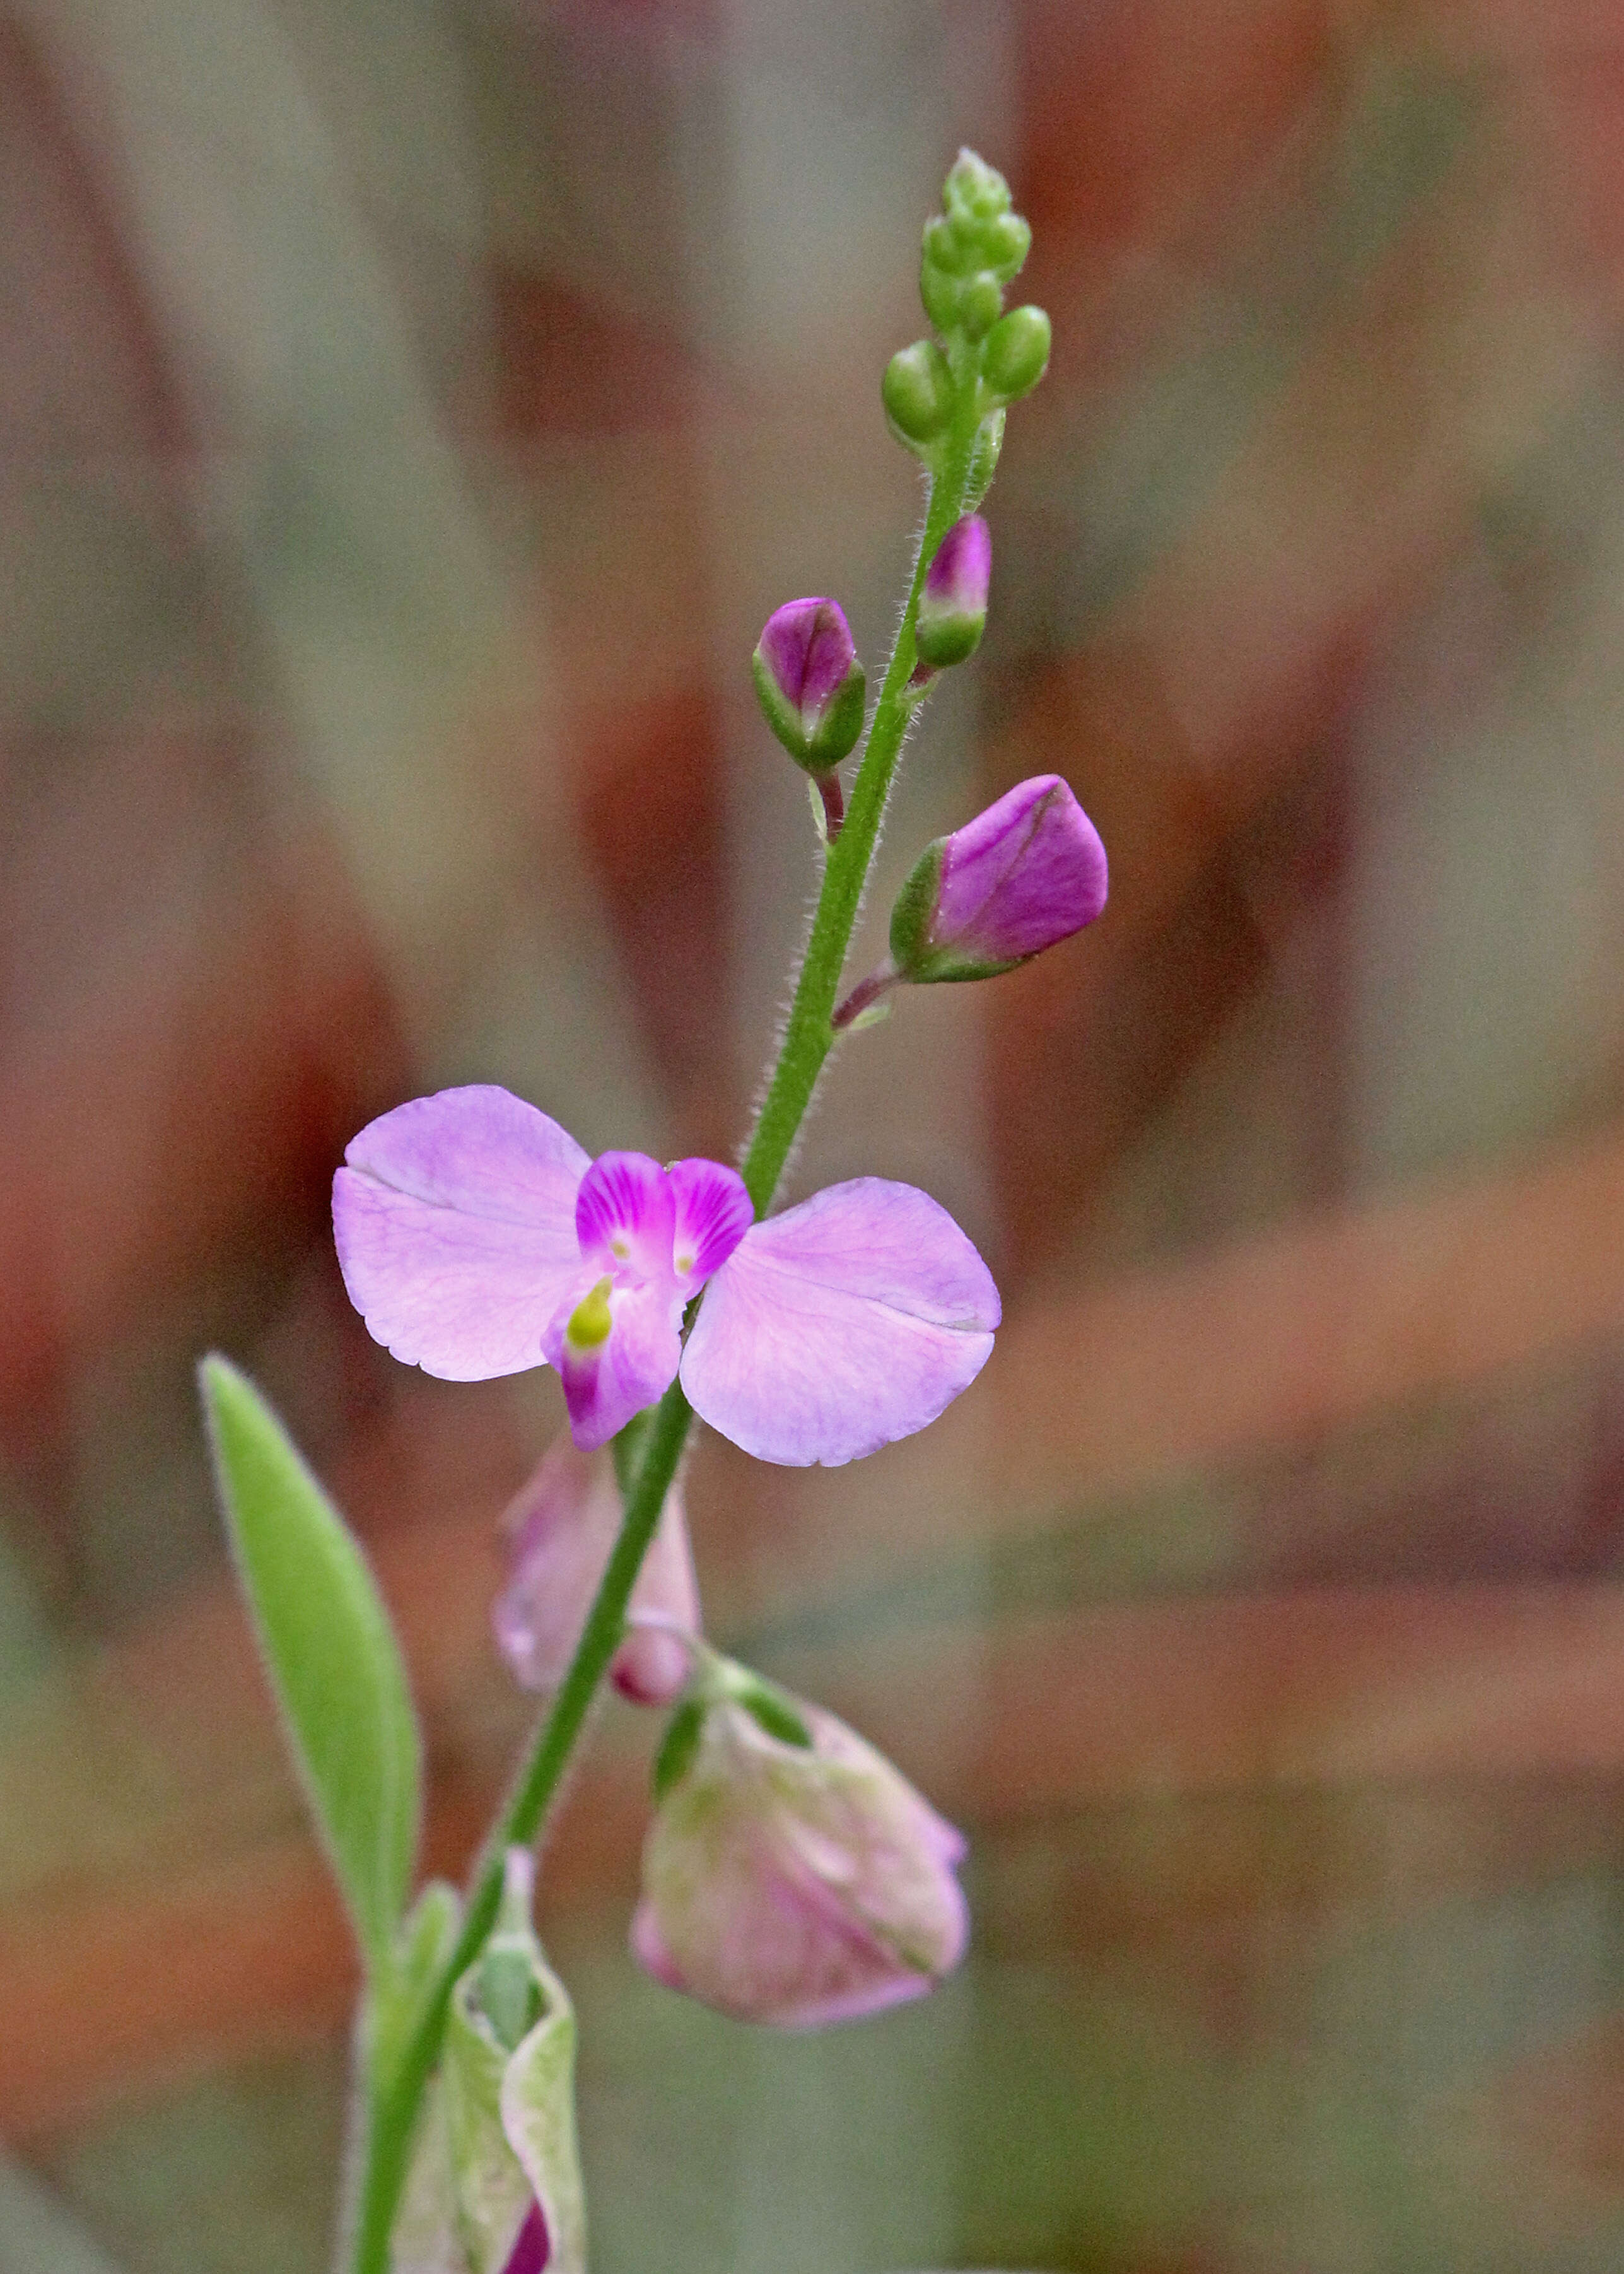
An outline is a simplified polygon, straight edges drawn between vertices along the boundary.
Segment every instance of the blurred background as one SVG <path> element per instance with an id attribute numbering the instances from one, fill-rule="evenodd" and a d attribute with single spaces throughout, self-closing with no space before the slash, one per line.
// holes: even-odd
<path id="1" fill-rule="evenodd" d="M 1024 774 L 1064 772 L 1107 838 L 1115 891 L 1097 930 L 990 986 L 920 990 L 837 1060 L 792 1187 L 872 1171 L 928 1186 L 994 1261 L 1008 1321 L 985 1376 L 933 1431 L 846 1471 L 774 1472 L 705 1442 L 688 1495 L 716 1637 L 858 1723 L 973 1835 L 974 1957 L 926 2005 L 805 2041 L 752 2034 L 644 1983 L 624 1955 L 652 1732 L 610 1706 L 549 1857 L 542 1924 L 583 2015 L 582 2105 L 598 2274 L 866 2274 L 953 2264 L 1110 2274 L 1603 2274 L 1624 2255 L 1624 15 L 1590 0 L 12 0 L 0 40 L 0 2267 L 8 2274 L 304 2274 L 326 2263 L 354 1972 L 227 1579 L 193 1404 L 194 1359 L 219 1344 L 264 1382 L 368 1542 L 406 1635 L 431 1730 L 430 1865 L 458 1873 L 528 1719 L 486 1638 L 497 1514 L 562 1419 L 552 1376 L 450 1388 L 376 1351 L 342 1298 L 326 1223 L 327 1179 L 350 1133 L 401 1097 L 460 1079 L 505 1081 L 598 1148 L 729 1154 L 742 1126 L 816 872 L 804 787 L 755 716 L 746 659 L 770 608 L 802 591 L 839 595 L 875 670 L 906 578 L 919 486 L 877 410 L 883 358 L 918 333 L 917 232 L 961 139 L 1005 168 L 1037 232 L 1026 286 L 1056 320 L 1050 377 L 1016 414 L 996 490 L 993 621 L 911 745 L 857 969 L 916 850 Z"/>

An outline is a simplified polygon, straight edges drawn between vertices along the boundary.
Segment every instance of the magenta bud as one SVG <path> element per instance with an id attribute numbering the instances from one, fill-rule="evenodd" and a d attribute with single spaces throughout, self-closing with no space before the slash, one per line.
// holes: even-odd
<path id="1" fill-rule="evenodd" d="M 891 958 L 901 977 L 918 983 L 989 977 L 1015 967 L 1096 920 L 1109 892 L 1107 856 L 1101 838 L 1063 779 L 1047 774 L 1019 784 L 961 830 L 932 844 L 917 862 L 894 907 L 890 933 Z"/>
<path id="2" fill-rule="evenodd" d="M 960 520 L 944 536 L 928 570 L 916 620 L 915 644 L 921 660 L 935 668 L 965 660 L 978 645 L 985 625 L 991 560 L 990 531 L 983 517 L 974 514 Z"/>
<path id="3" fill-rule="evenodd" d="M 643 1894 L 631 1928 L 634 1954 L 658 1980 L 733 2017 L 792 2028 L 812 2027 L 868 2013 L 924 1993 L 961 1959 L 968 1931 L 966 1903 L 955 1873 L 966 1844 L 889 1762 L 833 1716 L 773 1692 L 756 1700 L 750 1676 L 722 1661 L 723 1685 L 711 1687 L 679 1773 L 668 1782 L 644 1843 Z"/>
<path id="4" fill-rule="evenodd" d="M 555 1690 L 566 1672 L 620 1530 L 622 1506 L 609 1452 L 584 1453 L 566 1435 L 555 1442 L 510 1505 L 501 1523 L 510 1555 L 508 1580 L 492 1608 L 492 1628 L 499 1651 L 520 1686 L 541 1691 Z M 680 1496 L 674 1489 L 668 1496 L 628 1607 L 634 1624 L 612 1662 L 611 1675 L 621 1693 L 636 1703 L 664 1706 L 673 1703 L 688 1681 L 691 1653 L 680 1637 L 659 1626 L 636 1627 L 636 1619 L 650 1617 L 696 1634 L 701 1622 L 698 1592 Z"/>
<path id="5" fill-rule="evenodd" d="M 770 617 L 753 655 L 753 669 L 757 696 L 769 727 L 795 762 L 815 775 L 830 772 L 848 755 L 862 731 L 866 682 L 844 612 L 828 598 L 807 598 L 785 604 Z"/>

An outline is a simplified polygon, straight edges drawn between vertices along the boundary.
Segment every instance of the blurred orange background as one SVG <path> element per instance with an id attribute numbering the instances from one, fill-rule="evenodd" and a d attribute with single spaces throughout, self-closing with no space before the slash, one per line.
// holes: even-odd
<path id="1" fill-rule="evenodd" d="M 804 789 L 756 717 L 746 665 L 764 615 L 797 592 L 838 594 L 876 671 L 906 576 L 919 488 L 878 414 L 883 358 L 918 333 L 916 234 L 961 139 L 1005 168 L 1036 233 L 1025 286 L 1055 317 L 1050 376 L 1013 417 L 996 488 L 992 623 L 910 746 L 856 969 L 918 848 L 1024 774 L 1064 773 L 1107 839 L 1114 895 L 1097 930 L 990 986 L 921 990 L 836 1060 L 793 1179 L 905 1176 L 951 1207 L 996 1267 L 1008 1321 L 986 1375 L 935 1430 L 846 1471 L 775 1472 L 706 1441 L 688 1493 L 712 1631 L 856 1722 L 973 1834 L 974 1958 L 928 2005 L 808 2041 L 756 2036 L 643 1983 L 624 1955 L 651 1732 L 610 1706 L 545 1864 L 542 1926 L 578 1998 L 595 2267 L 804 2274 L 959 2264 L 1140 2274 L 1595 2274 L 1624 2263 L 1624 10 L 1559 0 L 19 0 L 0 26 L 0 2267 L 289 2272 L 326 2263 L 353 1969 L 228 1583 L 193 1404 L 196 1355 L 221 1345 L 261 1380 L 367 1541 L 405 1633 L 431 1735 L 431 1867 L 459 1871 L 528 1721 L 487 1641 L 496 1515 L 561 1419 L 553 1379 L 438 1385 L 374 1350 L 342 1295 L 327 1225 L 327 1180 L 350 1133 L 397 1099 L 459 1079 L 504 1081 L 598 1148 L 732 1153 L 816 877 Z"/>

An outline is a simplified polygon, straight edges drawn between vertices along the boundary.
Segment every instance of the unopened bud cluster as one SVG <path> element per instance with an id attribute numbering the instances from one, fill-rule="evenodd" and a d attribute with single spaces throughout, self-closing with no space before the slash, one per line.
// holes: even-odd
<path id="1" fill-rule="evenodd" d="M 1002 430 L 990 431 L 996 415 L 1037 384 L 1048 365 L 1050 322 L 1043 310 L 1030 305 L 1004 311 L 1004 290 L 1023 267 L 1031 242 L 1030 224 L 1014 211 L 1007 182 L 974 153 L 965 149 L 946 178 L 943 212 L 926 223 L 922 250 L 920 297 L 942 341 L 920 340 L 891 358 L 882 383 L 883 402 L 894 433 L 915 454 L 931 460 L 966 397 L 978 426 L 978 453 L 988 461 L 979 480 L 973 467 L 969 502 L 977 502 L 990 478 Z"/>

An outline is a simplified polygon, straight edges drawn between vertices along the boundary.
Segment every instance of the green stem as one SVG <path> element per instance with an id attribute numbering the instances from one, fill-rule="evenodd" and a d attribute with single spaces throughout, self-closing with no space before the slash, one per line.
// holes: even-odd
<path id="1" fill-rule="evenodd" d="M 674 1381 L 655 1412 L 626 1502 L 621 1530 L 568 1672 L 478 1861 L 461 1933 L 415 2031 L 391 2074 L 370 2079 L 365 2157 L 350 2264 L 353 2274 L 388 2274 L 390 2238 L 423 2094 L 439 2058 L 452 1988 L 482 1947 L 498 1911 L 507 1849 L 536 1841 L 604 1674 L 622 1637 L 632 1590 L 686 1446 L 692 1410 Z M 960 409 L 933 482 L 907 599 L 843 826 L 831 845 L 820 896 L 779 1053 L 741 1167 L 757 1217 L 767 1212 L 836 1035 L 831 1023 L 847 950 L 912 708 L 907 689 L 915 666 L 914 623 L 928 565 L 961 508 L 977 431 L 974 375 L 959 385 Z"/>
<path id="2" fill-rule="evenodd" d="M 916 663 L 914 625 L 926 573 L 943 537 L 959 516 L 978 425 L 973 375 L 959 385 L 960 409 L 931 490 L 909 593 L 840 833 L 829 848 L 823 880 L 778 1056 L 741 1164 L 741 1173 L 758 1218 L 769 1210 L 836 1035 L 831 1020 L 891 783 L 914 705 L 907 690 Z"/>
<path id="3" fill-rule="evenodd" d="M 656 1412 L 634 1487 L 628 1495 L 622 1525 L 573 1660 L 505 1805 L 482 1849 L 460 1936 L 393 2074 L 373 2081 L 368 2105 L 366 2150 L 351 2259 L 354 2274 L 388 2274 L 390 2237 L 422 2095 L 440 2053 L 451 1990 L 485 1942 L 500 1906 L 506 1851 L 535 1841 L 604 1674 L 623 1636 L 630 1596 L 686 1444 L 691 1411 L 679 1382 L 673 1382 Z"/>

